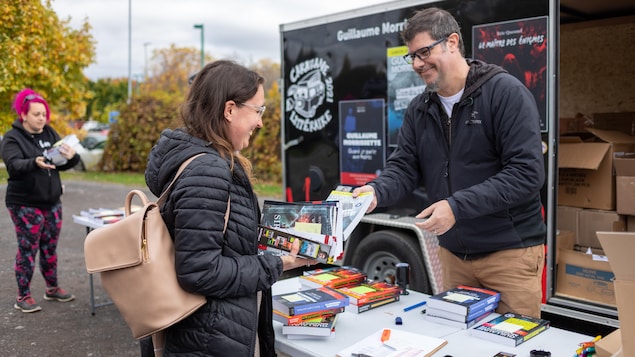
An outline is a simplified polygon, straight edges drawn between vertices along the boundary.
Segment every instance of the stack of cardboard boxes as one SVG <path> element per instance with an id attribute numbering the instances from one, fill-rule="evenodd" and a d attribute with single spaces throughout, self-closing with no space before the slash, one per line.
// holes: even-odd
<path id="1" fill-rule="evenodd" d="M 616 306 L 615 292 L 613 280 L 615 276 L 608 261 L 603 257 L 604 252 L 595 232 L 601 231 L 618 232 L 635 231 L 635 153 L 635 138 L 632 134 L 635 126 L 635 113 L 612 113 L 610 114 L 594 114 L 593 128 L 586 127 L 584 133 L 576 133 L 561 136 L 558 163 L 559 170 L 557 227 L 559 231 L 556 241 L 558 247 L 557 264 L 556 294 L 610 306 Z"/>

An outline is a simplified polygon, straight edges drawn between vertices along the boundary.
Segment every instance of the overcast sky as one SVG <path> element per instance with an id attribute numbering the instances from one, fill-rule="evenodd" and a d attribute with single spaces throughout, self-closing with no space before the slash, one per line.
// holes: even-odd
<path id="1" fill-rule="evenodd" d="M 52 6 L 60 19 L 71 18 L 70 26 L 78 30 L 82 21 L 87 18 L 92 27 L 92 34 L 96 42 L 96 63 L 85 69 L 85 74 L 93 80 L 105 77 L 128 77 L 128 8 L 131 3 L 131 72 L 133 77 L 143 75 L 146 51 L 149 61 L 154 49 L 168 48 L 172 43 L 179 47 L 194 47 L 200 50 L 201 32 L 192 26 L 196 24 L 204 24 L 204 49 L 207 54 L 217 58 L 235 57 L 245 64 L 265 57 L 280 63 L 280 48 L 279 25 L 374 4 L 387 2 L 387 0 L 241 0 L 221 1 L 217 0 L 52 0 Z"/>

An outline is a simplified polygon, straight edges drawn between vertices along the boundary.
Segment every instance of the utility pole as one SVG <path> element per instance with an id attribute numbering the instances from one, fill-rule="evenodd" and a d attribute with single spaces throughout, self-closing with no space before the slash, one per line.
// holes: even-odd
<path id="1" fill-rule="evenodd" d="M 128 104 L 130 104 L 132 95 L 132 77 L 131 66 L 132 64 L 131 55 L 131 2 L 133 0 L 128 0 L 129 9 L 128 10 Z"/>
<path id="2" fill-rule="evenodd" d="M 147 50 L 148 46 L 152 43 L 148 42 L 145 42 L 144 45 L 144 57 L 145 55 L 144 62 L 144 82 L 147 81 L 148 76 L 148 72 L 147 61 L 148 61 L 147 54 Z"/>
<path id="3" fill-rule="evenodd" d="M 200 48 L 201 53 L 201 57 L 200 61 L 201 63 L 200 65 L 201 69 L 203 68 L 205 63 L 204 56 L 204 25 L 202 24 L 195 24 L 193 28 L 200 29 L 201 45 L 201 50 Z"/>

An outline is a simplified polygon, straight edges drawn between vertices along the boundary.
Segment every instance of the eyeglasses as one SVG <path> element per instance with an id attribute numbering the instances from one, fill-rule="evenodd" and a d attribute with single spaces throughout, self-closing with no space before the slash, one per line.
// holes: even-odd
<path id="1" fill-rule="evenodd" d="M 413 64 L 414 62 L 415 57 L 422 61 L 429 57 L 431 53 L 431 49 L 437 45 L 447 40 L 447 37 L 445 37 L 427 46 L 423 47 L 417 50 L 412 53 L 407 54 L 403 56 L 404 60 L 409 64 Z"/>
<path id="2" fill-rule="evenodd" d="M 27 95 L 24 99 L 22 105 L 26 104 L 26 103 L 35 99 L 39 99 L 43 100 L 43 98 L 41 96 L 33 94 L 29 94 L 31 95 Z"/>
<path id="3" fill-rule="evenodd" d="M 253 105 L 246 103 L 241 103 L 238 105 L 245 106 L 246 106 L 256 110 L 256 111 L 260 117 L 262 117 L 266 109 L 266 106 L 259 106 Z"/>

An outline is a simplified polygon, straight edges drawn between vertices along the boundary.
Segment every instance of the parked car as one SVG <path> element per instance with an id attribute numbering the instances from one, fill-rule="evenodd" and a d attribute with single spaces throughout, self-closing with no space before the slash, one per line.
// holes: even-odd
<path id="1" fill-rule="evenodd" d="M 95 133 L 91 133 L 83 139 L 79 144 L 74 147 L 76 151 L 80 156 L 80 162 L 76 165 L 75 169 L 84 171 L 93 169 L 99 162 L 101 160 L 108 137 L 107 135 Z"/>

